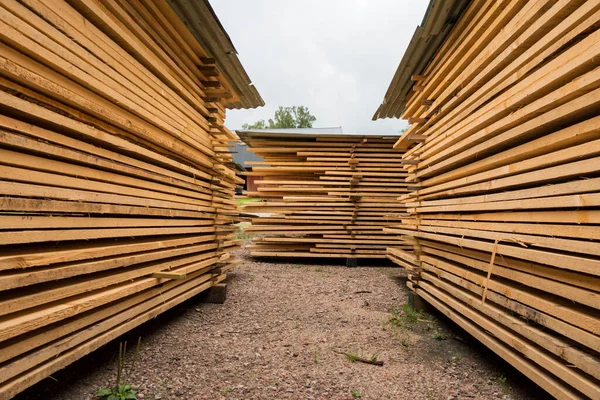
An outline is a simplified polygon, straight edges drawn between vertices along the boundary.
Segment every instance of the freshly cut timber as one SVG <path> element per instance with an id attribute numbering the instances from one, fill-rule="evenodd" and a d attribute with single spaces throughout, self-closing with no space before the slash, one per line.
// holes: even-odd
<path id="1" fill-rule="evenodd" d="M 252 256 L 281 257 L 320 257 L 353 259 L 360 258 L 386 258 L 386 246 L 393 245 L 403 247 L 408 246 L 395 234 L 385 233 L 381 230 L 395 220 L 387 214 L 398 209 L 395 198 L 409 193 L 400 153 L 392 148 L 399 136 L 299 132 L 282 130 L 276 131 L 237 131 L 241 139 L 248 144 L 248 150 L 262 157 L 264 161 L 246 162 L 253 169 L 245 175 L 262 178 L 255 181 L 258 186 L 257 191 L 246 191 L 245 195 L 262 201 L 245 203 L 244 211 L 259 214 L 245 230 L 256 235 L 250 248 Z"/>
<path id="2" fill-rule="evenodd" d="M 557 399 L 600 399 L 600 2 L 579 0 L 563 1 L 541 1 L 473 2 L 455 9 L 431 13 L 424 26 L 445 26 L 445 37 L 434 55 L 411 48 L 412 54 L 428 54 L 423 60 L 403 60 L 383 102 L 373 118 L 404 117 L 412 124 L 393 147 L 403 151 L 405 182 L 412 184 L 410 193 L 398 196 L 398 222 L 383 229 L 412 244 L 412 251 L 389 245 L 388 257 L 409 271 L 409 288 L 500 355 Z M 410 65 L 423 65 L 419 70 L 410 70 Z M 420 76 L 411 83 L 410 75 Z M 406 90 L 411 84 L 419 90 Z"/>
<path id="3" fill-rule="evenodd" d="M 264 105 L 234 54 L 230 55 L 228 38 L 206 0 L 196 2 L 192 11 L 185 0 L 148 0 L 132 2 L 124 0 L 20 1 L 6 0 L 0 4 L 0 399 L 7 399 L 131 329 L 226 279 L 226 271 L 239 262 L 229 253 L 240 245 L 232 224 L 240 220 L 233 197 L 236 186 L 244 182 L 235 174 L 228 145 L 239 138 L 224 126 L 225 108 L 244 108 Z"/>

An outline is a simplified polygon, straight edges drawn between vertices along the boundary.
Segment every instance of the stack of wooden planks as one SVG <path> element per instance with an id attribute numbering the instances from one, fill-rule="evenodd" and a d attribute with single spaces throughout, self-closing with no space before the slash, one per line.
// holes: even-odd
<path id="1" fill-rule="evenodd" d="M 600 9 L 599 1 L 485 1 L 473 0 L 423 72 L 413 78 L 413 91 L 403 100 L 407 106 L 403 115 L 412 125 L 394 146 L 404 152 L 406 181 L 419 188 L 399 198 L 401 208 L 407 207 L 408 215 L 400 219 L 401 225 L 384 229 L 389 233 L 397 233 L 413 244 L 414 252 L 389 247 L 389 256 L 410 271 L 410 288 L 558 399 L 600 399 Z M 392 100 L 379 109 L 394 109 Z"/>
<path id="2" fill-rule="evenodd" d="M 238 218 L 233 195 L 236 184 L 243 182 L 230 167 L 229 143 L 238 137 L 223 126 L 226 105 L 241 100 L 210 54 L 206 53 L 168 2 L 160 0 L 130 1 L 125 0 L 5 1 L 0 6 L 0 398 L 6 399 L 147 320 L 224 280 L 226 271 L 238 262 L 229 253 L 238 245 L 232 225 Z"/>
<path id="3" fill-rule="evenodd" d="M 260 199 L 264 202 L 250 202 L 245 204 L 245 210 L 250 213 L 259 212 L 260 217 L 252 218 L 252 225 L 245 230 L 257 235 L 250 247 L 252 256 L 283 257 L 321 257 L 354 259 L 359 258 L 386 258 L 386 245 L 402 246 L 402 240 L 394 234 L 383 233 L 381 229 L 393 221 L 388 214 L 397 208 L 396 197 L 408 193 L 407 184 L 404 180 L 407 175 L 402 168 L 401 154 L 391 148 L 399 136 L 313 133 L 309 131 L 304 133 L 247 131 L 238 131 L 240 138 L 248 144 L 248 150 L 264 158 L 262 162 L 247 162 L 252 168 L 248 175 L 262 178 L 256 182 L 259 186 L 257 191 L 244 193 L 248 197 Z"/>

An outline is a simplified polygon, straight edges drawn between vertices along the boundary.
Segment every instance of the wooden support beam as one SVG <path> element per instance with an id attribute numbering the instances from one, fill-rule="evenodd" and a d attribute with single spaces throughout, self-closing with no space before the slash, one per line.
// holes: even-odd
<path id="1" fill-rule="evenodd" d="M 220 88 L 221 86 L 221 82 L 217 81 L 201 81 L 202 85 L 207 88 Z"/>
<path id="2" fill-rule="evenodd" d="M 200 57 L 200 62 L 201 60 L 202 64 L 208 65 L 212 65 L 216 64 L 216 59 L 211 57 Z"/>
<path id="3" fill-rule="evenodd" d="M 227 284 L 219 283 L 212 286 L 201 295 L 200 301 L 204 303 L 220 304 L 224 304 L 226 300 L 227 296 Z"/>
<path id="4" fill-rule="evenodd" d="M 198 67 L 200 71 L 204 76 L 209 77 L 219 76 L 219 72 L 217 68 L 213 66 L 200 66 L 202 67 Z"/>

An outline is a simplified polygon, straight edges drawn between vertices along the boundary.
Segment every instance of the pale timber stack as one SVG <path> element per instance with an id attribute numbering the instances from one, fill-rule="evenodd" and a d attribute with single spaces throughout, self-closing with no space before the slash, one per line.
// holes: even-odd
<path id="1" fill-rule="evenodd" d="M 600 1 L 479 1 L 449 1 L 444 10 L 434 3 L 423 26 L 419 28 L 374 119 L 401 116 L 412 123 L 394 147 L 405 151 L 407 182 L 420 188 L 398 198 L 400 207 L 408 209 L 408 215 L 398 221 L 403 225 L 386 229 L 414 243 L 414 253 L 389 247 L 389 256 L 410 271 L 410 288 L 558 399 L 600 399 L 600 94 Z M 424 43 L 439 43 L 434 50 L 424 48 Z"/>
<path id="2" fill-rule="evenodd" d="M 225 279 L 225 271 L 237 263 L 229 252 L 239 244 L 230 225 L 238 219 L 233 194 L 236 185 L 242 182 L 229 167 L 231 157 L 227 145 L 238 137 L 224 127 L 225 109 L 262 106 L 262 100 L 245 75 L 232 46 L 207 2 L 149 0 L 132 2 L 124 0 L 18 1 L 5 0 L 0 3 L 0 346 L 0 399 L 7 399 L 132 328 Z"/>
<path id="3" fill-rule="evenodd" d="M 253 169 L 246 174 L 263 178 L 255 182 L 259 185 L 257 191 L 244 193 L 250 198 L 260 198 L 263 202 L 245 203 L 244 210 L 249 213 L 260 213 L 244 231 L 259 234 L 249 248 L 251 256 L 276 257 L 381 258 L 386 259 L 386 246 L 391 245 L 401 246 L 403 241 L 394 234 L 383 233 L 382 229 L 394 220 L 387 214 L 398 208 L 396 198 L 400 195 L 408 193 L 407 184 L 404 180 L 407 175 L 402 168 L 401 154 L 391 148 L 399 136 L 345 134 L 299 133 L 264 131 L 237 131 L 242 140 L 248 144 L 248 150 L 264 158 L 264 161 L 247 162 Z"/>

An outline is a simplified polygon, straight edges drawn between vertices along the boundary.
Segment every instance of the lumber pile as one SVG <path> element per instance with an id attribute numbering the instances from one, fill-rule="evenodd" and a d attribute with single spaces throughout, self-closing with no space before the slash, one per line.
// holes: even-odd
<path id="1" fill-rule="evenodd" d="M 425 70 L 413 78 L 413 90 L 405 99 L 404 115 L 412 124 L 394 146 L 404 152 L 406 181 L 419 188 L 398 198 L 409 214 L 399 219 L 400 225 L 384 229 L 389 233 L 394 232 L 413 244 L 413 252 L 389 247 L 389 257 L 410 271 L 410 288 L 558 399 L 600 399 L 600 29 L 600 3 L 596 1 L 526 1 L 492 2 L 475 0 L 468 6 Z M 392 110 L 396 100 L 387 99 L 379 111 Z M 409 140 L 418 135 L 419 142 Z"/>
<path id="2" fill-rule="evenodd" d="M 232 157 L 227 146 L 238 137 L 223 126 L 226 105 L 241 100 L 209 53 L 205 51 L 166 1 L 86 0 L 61 1 L 7 0 L 0 5 L 0 399 L 7 399 L 132 328 L 225 279 L 225 272 L 238 262 L 229 253 L 239 245 L 231 224 L 238 220 L 233 194 L 236 185 L 243 182 L 229 166 Z"/>
<path id="3" fill-rule="evenodd" d="M 247 162 L 253 169 L 246 174 L 263 178 L 255 182 L 260 186 L 256 192 L 245 192 L 246 196 L 264 201 L 245 203 L 244 210 L 250 213 L 260 213 L 245 230 L 257 235 L 249 247 L 253 256 L 279 257 L 321 257 L 354 259 L 359 258 L 386 258 L 386 245 L 404 246 L 396 234 L 383 234 L 382 229 L 391 221 L 389 213 L 397 208 L 396 199 L 399 195 L 408 193 L 400 154 L 391 148 L 399 136 L 273 132 L 238 131 L 240 138 L 248 144 L 248 150 L 263 157 L 264 161 Z"/>

